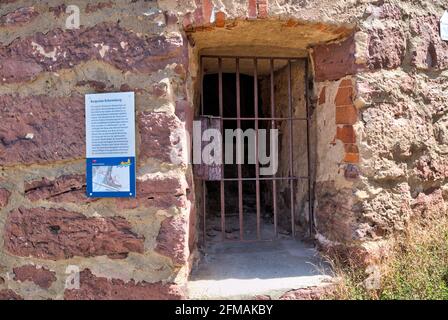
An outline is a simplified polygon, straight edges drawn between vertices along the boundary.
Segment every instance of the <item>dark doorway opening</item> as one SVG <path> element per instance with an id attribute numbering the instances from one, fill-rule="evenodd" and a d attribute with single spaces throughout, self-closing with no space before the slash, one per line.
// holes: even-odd
<path id="1" fill-rule="evenodd" d="M 308 148 L 309 122 L 307 98 L 305 83 L 307 63 L 302 59 L 277 58 L 209 57 L 201 57 L 201 105 L 200 118 L 222 133 L 224 154 L 230 147 L 236 161 L 236 140 L 227 138 L 226 131 L 240 129 L 244 132 L 255 132 L 255 140 L 244 139 L 243 164 L 227 163 L 215 168 L 214 175 L 195 174 L 201 179 L 202 239 L 204 243 L 224 241 L 256 241 L 295 238 L 298 229 L 306 230 L 309 226 L 311 208 L 308 158 Z M 258 158 L 260 146 L 258 133 L 265 129 L 266 139 L 265 155 L 275 152 L 269 139 L 272 131 L 277 131 L 278 171 L 271 175 L 260 175 L 261 170 L 272 163 L 261 165 Z M 296 170 L 295 160 L 305 161 L 300 170 Z M 251 153 L 258 160 L 253 163 L 247 163 Z M 294 145 L 294 137 L 298 133 L 302 136 L 295 143 L 302 147 Z M 196 172 L 207 172 L 201 164 Z M 293 81 L 301 82 L 303 86 L 294 86 Z"/>

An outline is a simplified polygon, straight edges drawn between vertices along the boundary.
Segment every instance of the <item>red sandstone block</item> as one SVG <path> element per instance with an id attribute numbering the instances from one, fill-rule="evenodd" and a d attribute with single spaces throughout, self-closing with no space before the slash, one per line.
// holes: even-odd
<path id="1" fill-rule="evenodd" d="M 136 189 L 137 197 L 134 199 L 116 199 L 116 204 L 119 209 L 132 209 L 140 207 L 146 207 L 169 208 L 173 206 L 184 207 L 187 205 L 187 200 L 186 195 L 188 186 L 185 180 L 179 178 L 171 177 L 166 178 L 162 177 L 157 177 L 145 180 L 138 179 Z"/>
<path id="2" fill-rule="evenodd" d="M 313 48 L 313 55 L 315 70 L 315 77 L 316 81 L 320 82 L 328 80 L 331 81 L 340 79 L 346 76 L 355 74 L 358 70 L 359 66 L 355 64 L 355 45 L 353 35 L 347 39 L 339 43 L 319 45 Z"/>
<path id="3" fill-rule="evenodd" d="M 7 46 L 0 48 L 0 67 L 0 80 L 6 79 L 2 82 L 16 82 L 30 80 L 41 70 L 53 72 L 65 68 L 70 68 L 88 60 L 99 60 L 109 64 L 122 71 L 131 71 L 149 74 L 165 67 L 169 64 L 183 62 L 185 55 L 184 44 L 181 38 L 160 36 L 146 37 L 139 37 L 136 33 L 125 29 L 114 23 L 102 23 L 91 27 L 74 30 L 56 29 L 43 34 L 37 33 L 32 36 L 18 39 Z M 56 50 L 56 57 L 48 57 L 36 50 L 35 43 L 44 47 L 46 51 Z M 120 43 L 124 39 L 128 44 L 126 49 L 121 48 Z M 24 69 L 22 62 L 30 69 L 21 74 Z M 12 67 L 3 68 L 12 62 Z M 107 45 L 109 50 L 101 52 Z M 3 61 L 9 61 L 6 65 Z"/>
<path id="4" fill-rule="evenodd" d="M 162 223 L 157 238 L 157 244 L 155 251 L 163 255 L 171 258 L 176 265 L 182 265 L 186 263 L 188 258 L 188 238 L 187 238 L 189 226 L 186 218 L 180 215 L 166 218 Z"/>
<path id="5" fill-rule="evenodd" d="M 257 0 L 248 0 L 248 18 L 252 19 L 256 19 L 257 17 Z"/>
<path id="6" fill-rule="evenodd" d="M 336 107 L 336 124 L 341 124 L 352 125 L 356 123 L 358 119 L 358 116 L 357 111 L 355 106 L 351 105 L 347 106 Z"/>
<path id="7" fill-rule="evenodd" d="M 1 116 L 0 127 L 0 166 L 5 166 L 19 164 L 23 165 L 30 164 L 41 164 L 55 161 L 75 159 L 85 157 L 85 140 L 84 99 L 82 95 L 77 95 L 69 97 L 60 97 L 40 96 L 18 97 L 10 95 L 0 95 Z"/>
<path id="8" fill-rule="evenodd" d="M 268 0 L 259 0 L 257 1 L 258 7 L 258 18 L 263 19 L 268 17 Z"/>
<path id="9" fill-rule="evenodd" d="M 19 26 L 30 22 L 36 18 L 39 14 L 39 13 L 35 11 L 34 7 L 24 7 L 16 10 L 12 12 L 10 12 L 4 15 L 0 16 L 0 27 L 6 26 L 7 27 L 15 26 Z"/>
<path id="10" fill-rule="evenodd" d="M 137 282 L 133 279 L 128 282 L 118 279 L 110 279 L 103 277 L 97 277 L 88 269 L 84 269 L 80 274 L 80 289 L 66 289 L 64 293 L 64 299 L 69 300 L 176 300 L 185 299 L 185 293 L 183 288 L 173 283 L 165 283 L 159 282 L 153 283 L 149 283 L 145 281 Z"/>
<path id="11" fill-rule="evenodd" d="M 64 175 L 52 180 L 45 178 L 39 180 L 31 181 L 25 183 L 25 197 L 32 201 L 44 200 L 58 202 L 88 203 L 97 200 L 86 196 L 86 186 L 85 175 L 77 174 L 71 175 Z"/>
<path id="12" fill-rule="evenodd" d="M 202 0 L 202 4 L 203 18 L 204 24 L 206 24 L 206 25 L 211 23 L 211 17 L 213 6 L 213 2 L 212 4 L 211 0 Z"/>
<path id="13" fill-rule="evenodd" d="M 356 143 L 356 136 L 354 131 L 353 126 L 349 125 L 345 125 L 343 126 L 339 126 L 337 127 L 336 138 L 337 139 L 341 140 L 344 143 Z"/>
<path id="14" fill-rule="evenodd" d="M 26 257 L 30 256 L 41 259 L 58 260 L 71 258 L 75 256 L 88 257 L 107 255 L 113 258 L 123 258 L 130 252 L 142 253 L 144 249 L 144 238 L 134 233 L 128 221 L 121 217 L 105 217 L 99 218 L 87 217 L 80 213 L 72 212 L 60 209 L 33 208 L 29 209 L 21 207 L 10 212 L 6 220 L 3 239 L 5 250 L 14 255 Z"/>
<path id="15" fill-rule="evenodd" d="M 23 297 L 22 297 L 12 290 L 10 289 L 3 289 L 1 290 L 0 291 L 0 301 L 5 300 L 23 300 Z"/>
<path id="16" fill-rule="evenodd" d="M 177 158 L 182 157 L 182 153 L 187 150 L 180 150 L 176 145 L 182 137 L 178 137 L 179 139 L 172 139 L 172 132 L 182 132 L 184 126 L 176 116 L 167 114 L 162 112 L 143 112 L 138 114 L 137 121 L 141 136 L 140 153 L 140 159 L 153 158 L 160 160 L 160 161 L 172 163 L 173 157 Z"/>
<path id="17" fill-rule="evenodd" d="M 51 285 L 56 279 L 55 272 L 49 270 L 43 267 L 39 268 L 33 265 L 27 265 L 19 267 L 13 268 L 14 280 L 22 282 L 26 281 L 30 281 L 41 287 L 41 288 L 48 289 Z"/>
<path id="18" fill-rule="evenodd" d="M 10 193 L 9 191 L 3 188 L 0 188 L 0 209 L 1 209 L 7 205 L 9 201 Z"/>

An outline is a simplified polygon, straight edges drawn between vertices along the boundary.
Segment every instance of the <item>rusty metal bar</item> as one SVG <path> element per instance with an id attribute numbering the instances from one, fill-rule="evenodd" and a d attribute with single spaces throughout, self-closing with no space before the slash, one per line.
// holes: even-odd
<path id="1" fill-rule="evenodd" d="M 200 57 L 209 58 L 218 58 L 220 57 L 224 59 L 255 59 L 262 60 L 260 59 L 267 60 L 273 60 L 271 59 L 280 60 L 296 60 L 301 61 L 299 60 L 306 61 L 307 59 L 308 58 L 293 57 L 287 56 L 281 57 L 283 56 L 270 56 L 266 57 L 260 56 L 255 56 L 249 55 L 245 56 L 233 55 L 203 55 Z"/>
<path id="2" fill-rule="evenodd" d="M 200 84 L 201 92 L 200 90 L 201 108 L 201 115 L 204 115 L 204 94 L 203 85 L 204 75 L 203 68 L 204 64 L 203 62 L 204 58 L 205 57 L 201 56 L 200 61 L 200 67 L 199 65 L 200 71 Z"/>
<path id="3" fill-rule="evenodd" d="M 297 176 L 293 177 L 270 177 L 262 178 L 264 177 L 255 178 L 257 177 L 251 178 L 244 178 L 244 177 L 240 179 L 238 178 L 225 178 L 222 180 L 227 181 L 239 181 L 237 180 L 246 181 L 256 181 L 257 179 L 261 181 L 283 180 L 308 180 L 308 177 L 306 176 Z"/>
<path id="4" fill-rule="evenodd" d="M 203 216 L 203 243 L 205 246 L 206 240 L 206 184 L 205 180 L 203 180 L 202 187 L 202 192 Z"/>
<path id="5" fill-rule="evenodd" d="M 295 238 L 295 217 L 294 194 L 294 180 L 290 180 L 290 200 L 291 222 L 291 233 L 293 238 Z M 293 123 L 290 119 L 289 124 L 289 169 L 290 173 L 289 176 L 294 176 L 293 157 Z M 289 116 L 291 119 L 293 115 L 292 106 L 292 72 L 291 59 L 288 62 L 288 104 Z"/>
<path id="6" fill-rule="evenodd" d="M 238 169 L 238 185 L 239 213 L 240 235 L 240 240 L 244 240 L 244 233 L 243 228 L 244 224 L 243 215 L 243 197 L 242 174 L 242 168 L 240 159 L 237 159 L 238 165 L 237 163 Z M 241 117 L 240 94 L 240 71 L 239 58 L 236 58 L 236 85 L 237 105 L 236 103 L 237 109 L 237 128 L 241 130 L 241 122 L 240 115 Z M 240 133 L 238 130 L 237 139 L 237 155 L 240 155 L 241 149 L 239 143 L 242 143 Z M 244 157 L 244 153 L 242 156 Z"/>
<path id="7" fill-rule="evenodd" d="M 260 209 L 260 191 L 259 168 L 259 157 L 258 152 L 259 154 L 258 137 L 259 125 L 258 120 L 255 120 L 255 129 L 256 133 L 255 138 L 255 152 L 256 166 L 255 170 L 256 176 L 256 204 L 257 226 L 257 239 L 260 240 L 261 238 L 261 229 L 260 222 L 261 218 Z M 258 118 L 258 69 L 257 60 L 255 57 L 254 62 L 254 112 L 255 118 Z"/>
<path id="8" fill-rule="evenodd" d="M 306 118 L 301 118 L 277 117 L 273 117 L 275 118 L 269 117 L 239 117 L 241 118 L 233 117 L 224 117 L 221 119 L 226 120 L 239 120 L 237 119 L 244 120 L 255 120 L 259 121 L 268 120 L 273 121 L 271 120 L 282 121 L 287 121 L 291 120 L 296 121 L 305 121 L 308 119 Z M 221 117 L 211 116 L 207 116 L 205 117 L 214 118 L 219 118 Z"/>
<path id="9" fill-rule="evenodd" d="M 226 235 L 225 224 L 225 191 L 224 186 L 225 188 L 224 181 L 224 163 L 223 159 L 224 141 L 222 141 L 221 160 L 221 173 L 220 188 L 221 222 L 221 232 L 222 240 L 225 240 Z M 223 119 L 222 121 L 223 113 L 223 91 L 222 68 L 222 59 L 218 57 L 218 62 L 219 72 L 218 76 L 219 88 L 219 112 L 221 119 L 221 123 L 220 128 L 221 132 L 221 136 L 223 136 Z"/>
<path id="10" fill-rule="evenodd" d="M 313 201 L 312 189 L 311 172 L 311 166 L 310 143 L 310 135 L 311 119 L 309 93 L 308 75 L 309 69 L 309 65 L 308 60 L 305 60 L 305 77 L 304 81 L 305 89 L 306 113 L 307 121 L 307 148 L 308 184 L 308 201 L 309 219 L 310 237 L 312 237 L 314 233 L 314 212 L 313 205 L 312 201 Z"/>
<path id="11" fill-rule="evenodd" d="M 274 118 L 275 116 L 275 99 L 274 94 L 275 96 L 274 77 L 274 60 L 270 58 L 270 85 L 271 93 L 270 97 L 271 107 L 271 117 Z M 276 179 L 272 180 L 273 196 L 273 203 L 274 225 L 274 230 L 275 238 L 279 237 L 278 236 L 278 232 L 277 211 L 277 196 Z M 276 126 L 275 120 L 271 120 L 271 130 L 275 130 Z M 276 177 L 274 173 L 273 178 Z M 272 150 L 272 145 L 271 148 Z"/>

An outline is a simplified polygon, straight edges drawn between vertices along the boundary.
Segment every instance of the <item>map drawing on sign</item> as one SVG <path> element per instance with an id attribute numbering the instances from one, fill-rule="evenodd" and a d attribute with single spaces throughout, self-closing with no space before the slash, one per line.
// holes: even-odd
<path id="1" fill-rule="evenodd" d="M 93 176 L 92 180 L 93 184 L 93 192 L 111 192 L 115 191 L 130 192 L 130 166 L 93 166 L 92 170 Z"/>

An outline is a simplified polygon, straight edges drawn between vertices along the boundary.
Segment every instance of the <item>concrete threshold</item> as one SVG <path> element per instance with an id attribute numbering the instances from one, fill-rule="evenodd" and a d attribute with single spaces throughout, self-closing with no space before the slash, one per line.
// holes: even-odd
<path id="1" fill-rule="evenodd" d="M 189 299 L 253 299 L 257 296 L 268 296 L 272 299 L 277 299 L 290 290 L 324 286 L 332 283 L 333 279 L 330 268 L 322 259 L 313 247 L 302 242 L 290 240 L 281 240 L 272 242 L 240 243 L 239 242 L 210 244 L 200 262 L 192 272 L 188 284 Z"/>

